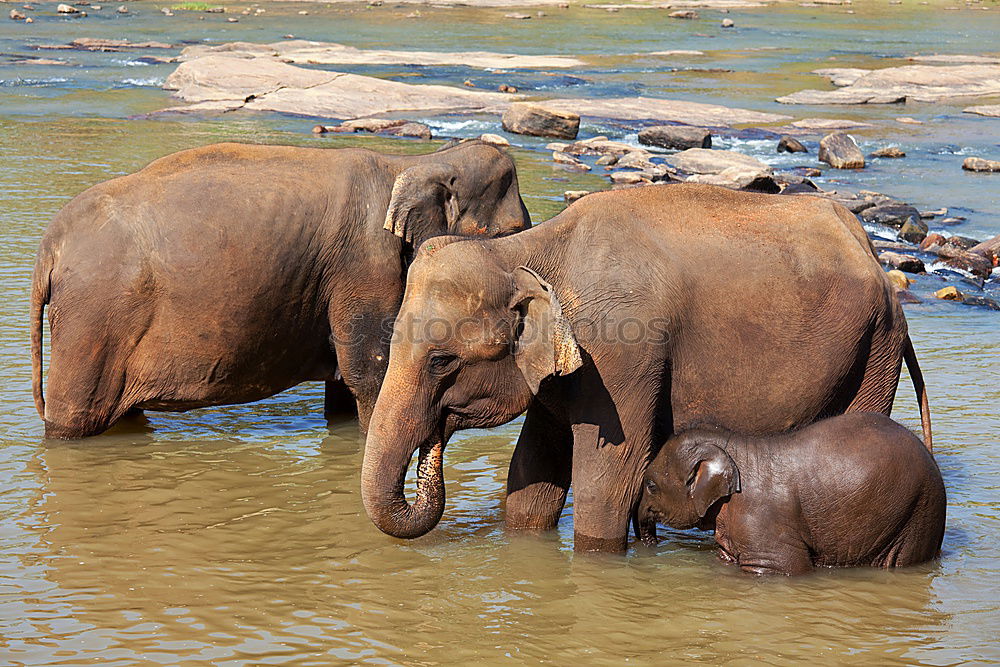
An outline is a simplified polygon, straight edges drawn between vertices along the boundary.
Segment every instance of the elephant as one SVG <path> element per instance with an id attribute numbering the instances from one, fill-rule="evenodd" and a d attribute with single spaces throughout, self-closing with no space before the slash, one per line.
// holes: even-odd
<path id="1" fill-rule="evenodd" d="M 458 429 L 494 427 L 526 412 L 508 472 L 505 523 L 512 530 L 544 531 L 555 527 L 573 482 L 575 550 L 621 552 L 627 547 L 629 523 L 639 501 L 643 471 L 660 443 L 673 433 L 703 423 L 755 434 L 780 432 L 848 411 L 890 413 L 904 356 L 918 395 L 927 444 L 931 442 L 927 395 L 901 307 L 860 223 L 845 207 L 824 198 L 740 192 L 710 185 L 681 183 L 588 194 L 545 223 L 505 238 L 466 240 L 444 235 L 424 243 L 412 264 L 390 347 L 389 366 L 370 421 L 362 473 L 362 499 L 370 519 L 386 534 L 407 539 L 423 535 L 437 524 L 445 507 L 442 462 L 447 439 Z M 402 489 L 413 452 L 419 451 L 416 498 L 411 505 Z"/>
<path id="2" fill-rule="evenodd" d="M 693 429 L 668 439 L 645 472 L 638 514 L 639 531 L 644 540 L 655 544 L 657 520 L 673 528 L 714 530 L 720 558 L 754 574 L 804 574 L 818 567 L 867 566 L 885 568 L 908 566 L 938 557 L 945 527 L 946 495 L 942 477 L 933 456 L 910 431 L 883 414 L 858 412 L 832 417 L 791 432 L 773 436 L 746 436 L 723 430 Z"/>
<path id="3" fill-rule="evenodd" d="M 530 227 L 530 219 L 520 195 L 514 161 L 502 150 L 481 142 L 469 142 L 433 153 L 413 156 L 387 155 L 359 148 L 331 149 L 225 143 L 182 151 L 156 160 L 138 172 L 95 185 L 72 199 L 57 213 L 41 241 L 34 270 L 31 293 L 33 393 L 48 438 L 80 438 L 101 433 L 130 411 L 145 409 L 171 411 L 260 400 L 306 380 L 326 380 L 326 412 L 356 409 L 363 430 L 367 425 L 387 363 L 391 324 L 401 302 L 407 268 L 421 242 L 436 235 L 502 236 Z M 47 305 L 51 337 L 51 360 L 44 393 L 42 385 L 43 316 Z"/>

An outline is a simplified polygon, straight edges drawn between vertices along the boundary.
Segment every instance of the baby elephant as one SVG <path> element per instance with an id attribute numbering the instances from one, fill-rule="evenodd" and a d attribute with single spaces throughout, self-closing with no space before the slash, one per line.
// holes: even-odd
<path id="1" fill-rule="evenodd" d="M 946 499 L 942 478 L 933 457 L 915 435 L 886 416 L 873 413 L 847 413 L 783 435 L 765 437 L 743 436 L 720 430 L 688 430 L 669 439 L 646 471 L 637 520 L 638 533 L 645 542 L 656 541 L 656 521 L 678 529 L 697 528 L 714 531 L 722 560 L 738 564 L 743 571 L 758 574 L 801 574 L 818 567 L 869 566 L 884 568 L 911 565 L 935 558 L 939 552 L 944 530 Z"/>

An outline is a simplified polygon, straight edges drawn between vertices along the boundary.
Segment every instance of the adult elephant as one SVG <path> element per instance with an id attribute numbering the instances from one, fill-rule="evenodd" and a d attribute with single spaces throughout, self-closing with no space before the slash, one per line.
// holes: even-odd
<path id="1" fill-rule="evenodd" d="M 41 242 L 34 271 L 32 294 L 32 353 L 35 403 L 50 437 L 75 438 L 99 434 L 133 408 L 174 411 L 258 400 L 307 380 L 327 380 L 327 411 L 343 407 L 337 400 L 354 402 L 339 382 L 340 376 L 354 395 L 362 428 L 366 427 L 386 367 L 390 324 L 401 301 L 407 267 L 418 244 L 439 234 L 498 236 L 528 228 L 531 223 L 520 196 L 513 160 L 495 147 L 475 141 L 431 154 L 412 156 L 385 155 L 362 149 L 323 149 L 226 143 L 187 150 L 156 160 L 139 172 L 96 185 L 74 198 L 55 216 Z M 46 401 L 42 389 L 42 313 L 48 303 L 52 342 Z"/>
<path id="2" fill-rule="evenodd" d="M 456 429 L 497 426 L 528 410 L 509 470 L 505 521 L 514 529 L 550 529 L 556 524 L 572 481 L 576 549 L 618 551 L 626 547 L 629 518 L 639 500 L 641 477 L 655 446 L 673 432 L 704 423 L 753 434 L 783 431 L 847 411 L 890 412 L 904 355 L 920 396 L 926 442 L 931 443 L 926 395 L 898 301 L 857 219 L 844 208 L 825 199 L 754 194 L 701 185 L 682 184 L 591 194 L 546 223 L 505 239 L 462 241 L 444 236 L 424 244 L 411 268 L 391 348 L 389 368 L 371 420 L 362 473 L 362 495 L 368 515 L 381 530 L 396 537 L 417 537 L 434 528 L 443 511 L 442 455 L 449 437 Z M 403 495 L 403 481 L 413 452 L 419 450 L 417 497 L 411 506 Z"/>

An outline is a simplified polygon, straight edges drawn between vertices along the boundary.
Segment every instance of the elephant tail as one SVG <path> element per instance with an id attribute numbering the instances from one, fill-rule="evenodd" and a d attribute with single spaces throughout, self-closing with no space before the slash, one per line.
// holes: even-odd
<path id="1" fill-rule="evenodd" d="M 910 337 L 907 335 L 905 340 L 903 353 L 907 369 L 914 387 L 919 404 L 924 443 L 928 451 L 932 451 L 932 441 L 931 420 L 928 397 L 925 384 Z"/>
<path id="2" fill-rule="evenodd" d="M 43 350 L 43 318 L 45 306 L 49 303 L 51 292 L 51 283 L 50 278 L 52 269 L 50 255 L 43 248 L 39 253 L 33 276 L 31 298 L 31 343 L 32 365 L 32 387 L 35 406 L 41 418 L 45 417 L 45 401 L 43 393 L 43 364 L 42 360 Z"/>

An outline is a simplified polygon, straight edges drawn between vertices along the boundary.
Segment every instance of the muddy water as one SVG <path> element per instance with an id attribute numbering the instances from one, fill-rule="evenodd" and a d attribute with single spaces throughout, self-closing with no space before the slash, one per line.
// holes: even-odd
<path id="1" fill-rule="evenodd" d="M 82 442 L 46 442 L 31 402 L 27 315 L 28 277 L 38 239 L 51 215 L 76 192 L 170 152 L 225 139 L 332 146 L 365 144 L 382 150 L 425 151 L 433 145 L 356 137 L 310 138 L 308 120 L 262 116 L 183 120 L 125 120 L 170 103 L 157 87 L 171 67 L 138 65 L 133 54 L 58 53 L 74 65 L 62 68 L 0 64 L 0 380 L 0 664 L 330 664 L 364 662 L 379 664 L 527 663 L 642 664 L 682 661 L 711 663 L 976 664 L 999 660 L 1000 470 L 997 364 L 1000 353 L 1000 316 L 990 311 L 931 301 L 906 308 L 931 393 L 938 455 L 949 493 L 949 521 L 941 561 L 899 572 L 839 571 L 792 580 L 746 579 L 719 563 L 705 534 L 676 533 L 654 550 L 632 550 L 624 557 L 587 557 L 573 554 L 571 506 L 556 533 L 542 538 L 510 537 L 502 529 L 502 502 L 506 467 L 519 424 L 458 434 L 446 453 L 448 504 L 441 527 L 422 539 L 404 543 L 379 534 L 364 515 L 357 488 L 363 445 L 355 423 L 325 424 L 320 386 L 307 384 L 258 404 L 149 416 L 149 422 Z M 1000 232 L 1000 181 L 955 170 L 964 153 L 997 158 L 996 121 L 961 116 L 961 104 L 833 110 L 778 107 L 773 96 L 821 83 L 804 73 L 833 57 L 845 66 L 889 62 L 914 51 L 975 52 L 1000 25 L 995 13 L 904 7 L 897 12 L 856 1 L 857 15 L 806 9 L 731 14 L 741 29 L 723 35 L 711 23 L 672 22 L 641 13 L 576 10 L 534 21 L 504 21 L 503 11 L 423 8 L 420 22 L 401 19 L 411 8 L 375 11 L 309 6 L 311 17 L 298 16 L 299 5 L 267 5 L 266 19 L 231 24 L 179 13 L 170 23 L 146 3 L 131 3 L 133 18 L 93 16 L 83 22 L 41 17 L 31 26 L 5 22 L 0 28 L 2 52 L 34 54 L 27 46 L 80 36 L 271 41 L 285 33 L 368 46 L 586 53 L 588 67 L 569 73 L 487 73 L 455 68 L 355 68 L 402 80 L 503 82 L 559 95 L 667 95 L 791 113 L 876 120 L 881 129 L 857 134 L 868 148 L 899 142 L 910 157 L 856 174 L 825 174 L 821 181 L 882 190 L 924 207 L 950 206 L 969 219 L 954 232 L 983 237 Z M 602 187 L 598 176 L 557 172 L 535 141 L 513 136 L 526 201 L 536 221 L 560 211 L 562 190 Z M 735 68 L 734 73 L 664 72 L 672 63 L 624 58 L 621 54 L 672 48 L 705 49 L 700 66 Z M 496 119 L 424 118 L 445 135 L 497 131 Z M 730 136 L 719 140 L 785 166 L 794 162 L 772 155 L 773 143 Z M 894 415 L 910 427 L 919 426 L 915 405 L 904 379 Z M 915 289 L 923 295 L 958 276 L 921 277 Z M 884 129 L 896 114 L 919 117 L 926 126 Z M 609 132 L 628 141 L 633 130 L 588 124 L 583 133 Z"/>

